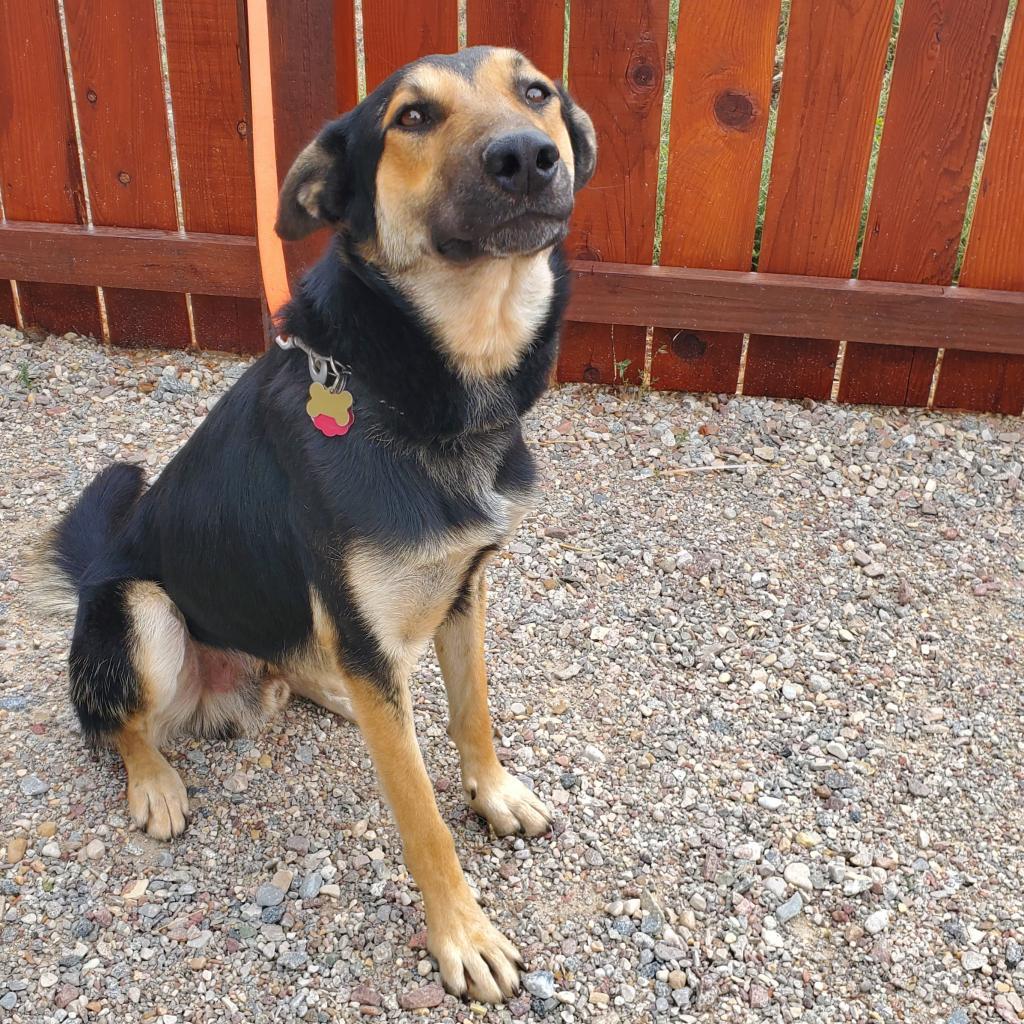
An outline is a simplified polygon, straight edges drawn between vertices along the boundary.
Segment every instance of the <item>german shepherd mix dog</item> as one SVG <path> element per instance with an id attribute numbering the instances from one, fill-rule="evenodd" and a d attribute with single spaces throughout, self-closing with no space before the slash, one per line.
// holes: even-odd
<path id="1" fill-rule="evenodd" d="M 456 55 L 427 57 L 396 72 L 352 111 L 326 127 L 298 158 L 282 188 L 277 231 L 292 240 L 327 226 L 333 242 L 280 315 L 284 347 L 274 347 L 244 374 L 148 490 L 140 467 L 116 463 L 100 473 L 47 538 L 34 570 L 37 590 L 53 607 L 77 609 L 69 660 L 71 698 L 87 736 L 114 744 L 127 768 L 129 809 L 136 825 L 163 840 L 183 832 L 189 809 L 186 788 L 159 748 L 182 729 L 216 737 L 254 730 L 295 692 L 358 723 L 399 827 L 409 868 L 423 894 L 429 945 L 449 991 L 494 1003 L 517 991 L 520 955 L 485 918 L 463 876 L 452 838 L 439 813 L 415 734 L 408 681 L 418 656 L 433 638 L 444 677 L 466 800 L 500 835 L 545 833 L 551 812 L 501 766 L 493 748 L 484 659 L 485 564 L 516 529 L 532 500 L 535 473 L 519 424 L 548 382 L 568 291 L 561 248 L 575 195 L 593 173 L 596 154 L 593 124 L 568 94 L 513 50 L 473 47 Z"/>

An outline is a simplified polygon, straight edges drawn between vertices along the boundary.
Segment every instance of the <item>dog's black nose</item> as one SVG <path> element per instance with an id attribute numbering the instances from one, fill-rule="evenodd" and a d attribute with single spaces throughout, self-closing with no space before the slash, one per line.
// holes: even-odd
<path id="1" fill-rule="evenodd" d="M 536 130 L 532 130 L 501 136 L 491 141 L 483 151 L 484 170 L 506 191 L 520 195 L 525 195 L 539 192 L 548 185 L 555 175 L 560 158 L 558 148 L 548 136 Z"/>

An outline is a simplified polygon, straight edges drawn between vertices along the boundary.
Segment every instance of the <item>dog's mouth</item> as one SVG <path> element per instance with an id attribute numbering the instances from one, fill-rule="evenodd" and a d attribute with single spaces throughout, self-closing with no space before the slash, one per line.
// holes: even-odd
<path id="1" fill-rule="evenodd" d="M 568 231 L 568 214 L 527 211 L 479 231 L 443 232 L 435 235 L 436 250 L 443 257 L 454 262 L 464 262 L 483 257 L 501 258 L 529 255 L 542 251 L 564 240 Z"/>

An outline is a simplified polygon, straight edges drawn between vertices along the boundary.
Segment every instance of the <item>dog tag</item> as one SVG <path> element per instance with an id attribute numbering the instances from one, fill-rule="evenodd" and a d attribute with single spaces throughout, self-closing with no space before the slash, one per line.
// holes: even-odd
<path id="1" fill-rule="evenodd" d="M 321 383 L 313 381 L 309 389 L 309 399 L 306 410 L 314 426 L 323 434 L 329 437 L 345 435 L 354 422 L 353 397 L 349 390 L 331 391 Z"/>

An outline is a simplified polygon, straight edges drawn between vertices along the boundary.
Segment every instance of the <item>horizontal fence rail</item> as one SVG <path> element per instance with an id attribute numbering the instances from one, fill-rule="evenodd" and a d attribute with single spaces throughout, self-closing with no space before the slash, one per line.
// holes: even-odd
<path id="1" fill-rule="evenodd" d="M 456 0 L 404 4 L 391 0 L 123 0 L 0 0 L 0 230 L 0 320 L 57 331 L 76 330 L 113 343 L 262 351 L 270 333 L 258 250 L 247 5 L 261 11 L 260 96 L 271 95 L 278 176 L 324 121 L 352 105 L 397 66 L 424 53 L 486 43 L 519 47 L 553 78 L 563 78 L 596 123 L 600 152 L 597 174 L 580 196 L 567 249 L 575 285 L 559 363 L 559 379 L 691 390 L 1022 413 L 1024 403 L 1024 17 L 1009 0 L 692 0 L 681 6 L 669 0 L 588 0 L 570 7 L 536 0 L 466 0 L 464 23 Z M 292 284 L 326 244 L 323 235 L 286 247 L 284 271 Z"/>

